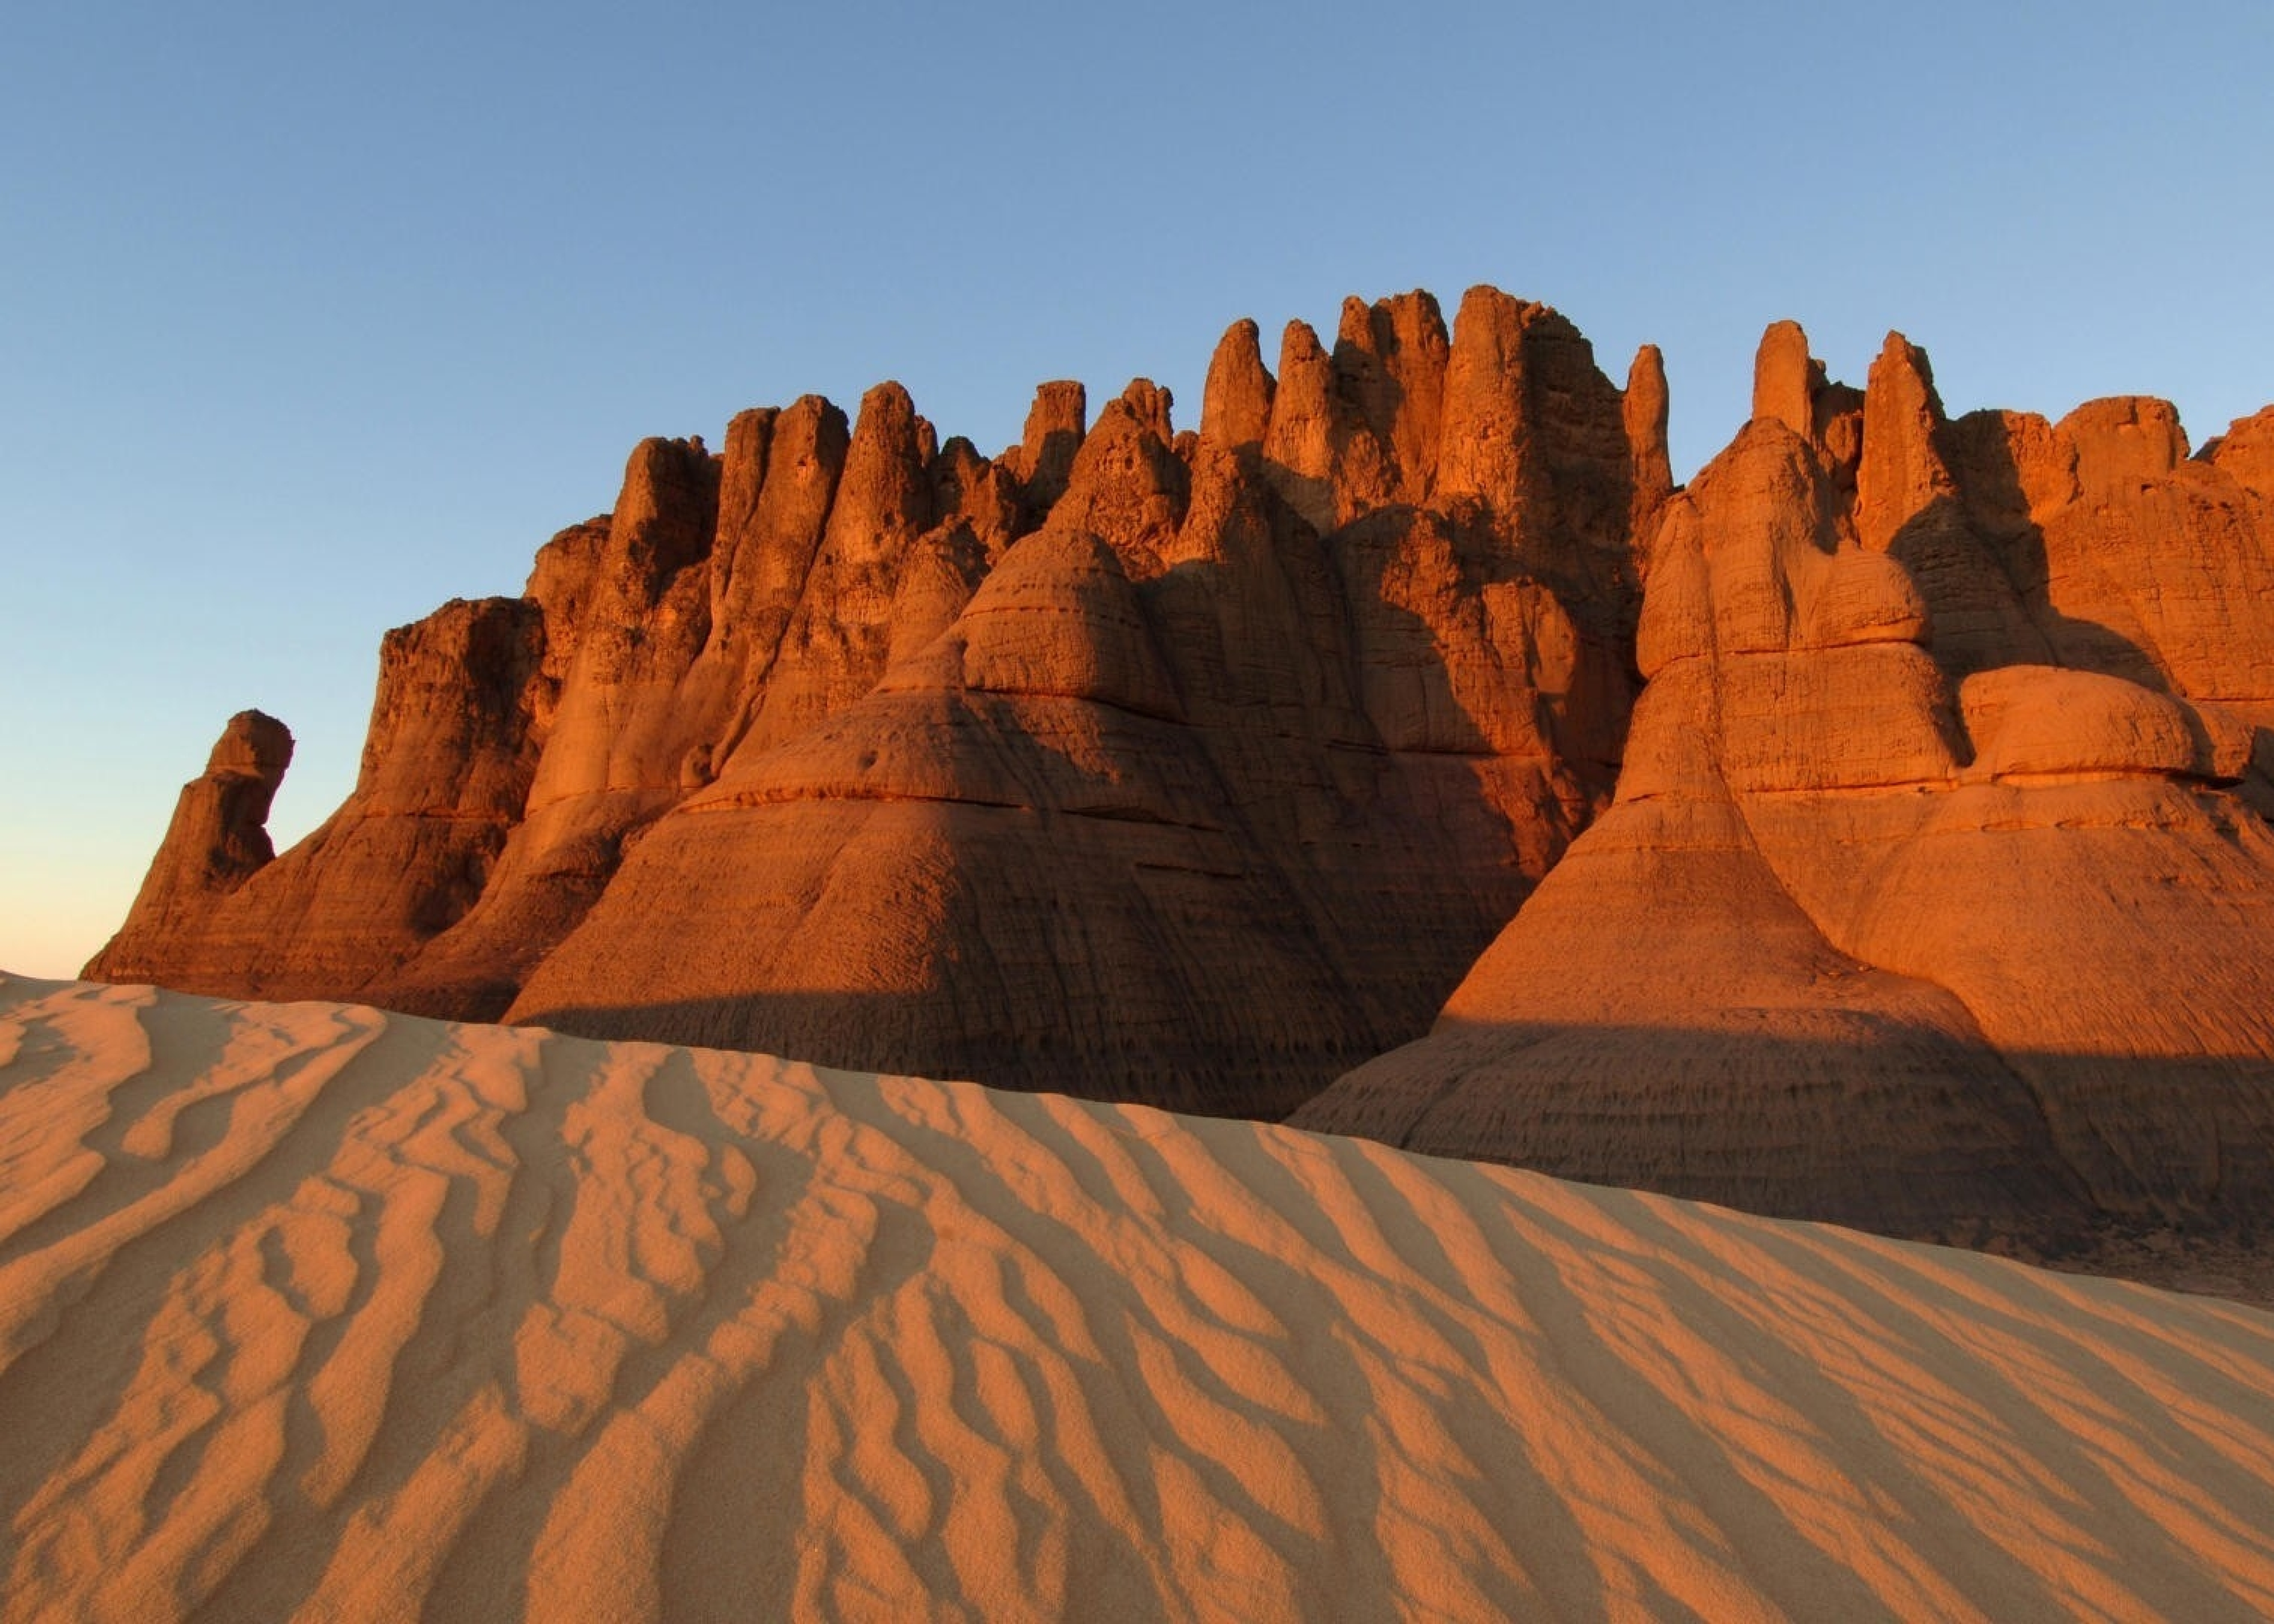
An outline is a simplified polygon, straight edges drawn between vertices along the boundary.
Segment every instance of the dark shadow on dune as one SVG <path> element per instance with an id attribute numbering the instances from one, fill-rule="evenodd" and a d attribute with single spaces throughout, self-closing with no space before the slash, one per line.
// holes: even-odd
<path id="1" fill-rule="evenodd" d="M 1441 1079 L 1407 1077 L 1366 1094 L 1329 1090 L 1295 1111 L 1291 1125 L 1399 1144 L 1418 1154 L 1522 1167 L 1577 1182 L 1647 1191 L 1777 1217 L 1810 1220 L 2186 1286 L 2190 1267 L 2219 1291 L 2221 1271 L 2263 1274 L 2263 1300 L 2274 1304 L 2274 1057 L 2247 1055 L 2168 1058 L 1923 1048 L 1903 1041 L 1851 1046 L 1638 1023 L 1625 1027 L 1477 1029 L 1478 1044 L 1506 1043 L 1519 1059 L 1489 1064 L 1480 1049 Z M 926 1045 L 915 999 L 878 994 L 814 992 L 548 1011 L 544 1023 L 582 1034 L 761 1050 L 848 1070 L 877 1070 L 1087 1096 L 1081 1045 L 1049 1030 Z M 1162 1086 L 1117 1090 L 1118 1099 L 1207 1116 L 1227 1058 L 1158 1035 L 1133 1053 Z M 1475 1089 L 1488 1107 L 1448 1116 L 1447 1086 Z M 1322 1049 L 1310 1057 L 1324 1073 L 1362 1059 Z M 1412 1131 L 1428 1114 L 1435 1130 Z"/>
<path id="2" fill-rule="evenodd" d="M 529 1022 L 591 1038 L 654 1041 L 777 1055 L 823 1067 L 982 1082 L 995 1086 L 1147 1104 L 1199 1115 L 1237 1116 L 1224 1102 L 1251 1090 L 1246 1079 L 1255 1071 L 1298 1069 L 1316 1074 L 1320 1086 L 1371 1056 L 1360 1034 L 1324 1023 L 1306 1041 L 1258 1034 L 1239 1044 L 1210 1044 L 1174 1030 L 1108 1034 L 1073 1027 L 963 1031 L 945 1029 L 957 1010 L 954 990 L 947 987 L 922 996 L 850 991 L 754 992 L 739 996 L 673 1000 L 625 1006 L 571 1006 L 533 1012 Z M 1118 1086 L 1092 1088 L 1088 1080 L 1102 1073 Z"/>

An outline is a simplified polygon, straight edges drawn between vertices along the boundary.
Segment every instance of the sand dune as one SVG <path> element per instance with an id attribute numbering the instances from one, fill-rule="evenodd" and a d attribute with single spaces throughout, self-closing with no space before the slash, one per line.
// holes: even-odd
<path id="1" fill-rule="evenodd" d="M 125 988 L 0 981 L 0 1440 L 6 1618 L 2250 1618 L 2274 1613 L 2274 1318 L 2229 1304 L 1268 1127 L 696 1051 L 425 1021 L 343 1006 L 237 1004 Z"/>

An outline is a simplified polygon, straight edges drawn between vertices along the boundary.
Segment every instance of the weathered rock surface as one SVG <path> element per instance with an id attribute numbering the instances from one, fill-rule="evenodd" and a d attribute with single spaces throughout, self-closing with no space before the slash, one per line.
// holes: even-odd
<path id="1" fill-rule="evenodd" d="M 255 709 L 233 716 L 210 753 L 204 773 L 183 787 L 164 841 L 120 934 L 89 972 L 99 975 L 113 964 L 124 977 L 141 974 L 157 945 L 203 935 L 210 912 L 245 881 L 274 860 L 275 851 L 266 827 L 273 800 L 293 754 L 294 740 L 283 723 Z"/>
<path id="2" fill-rule="evenodd" d="M 1426 293 L 1344 304 L 1331 342 L 1291 322 L 1270 372 L 1252 320 L 1217 344 L 1193 433 L 1165 391 L 1141 379 L 1091 417 L 1081 384 L 1043 384 L 1020 444 L 992 461 L 935 431 L 896 384 L 870 390 L 853 421 L 817 397 L 735 417 L 720 454 L 666 440 L 635 450 L 615 511 L 546 545 L 522 599 L 454 605 L 388 638 L 362 781 L 323 831 L 273 857 L 261 823 L 289 741 L 264 718 L 239 718 L 184 803 L 128 924 L 91 971 L 225 993 L 361 998 L 397 1007 L 1258 1115 L 1581 1177 L 1955 1240 L 2029 1233 L 2054 1247 L 2116 1222 L 2248 1230 L 2274 1207 L 2274 410 L 2241 421 L 2196 455 L 2165 402 L 2094 401 L 2059 421 L 1989 410 L 1947 417 L 1924 353 L 1892 334 L 1861 391 L 1831 381 L 1793 323 L 1763 336 L 1750 425 L 1686 490 L 1672 482 L 1663 363 L 1645 346 L 1620 390 L 1555 311 L 1480 287 L 1449 327 Z"/>
<path id="3" fill-rule="evenodd" d="M 1664 377 L 1648 362 L 1631 410 L 1570 325 L 1547 307 L 1474 289 L 1451 332 L 1427 293 L 1346 304 L 1331 352 L 1296 323 L 1272 377 L 1252 322 L 1233 327 L 1212 363 L 1199 435 L 1177 433 L 1169 392 L 1140 380 L 1089 420 L 1082 385 L 1043 384 L 1020 445 L 993 462 L 936 435 L 897 384 L 871 390 L 854 422 L 816 397 L 736 417 L 717 457 L 693 441 L 648 440 L 634 452 L 614 515 L 561 534 L 540 553 L 525 598 L 479 611 L 513 629 L 511 656 L 450 644 L 453 611 L 407 634 L 426 664 L 384 685 L 365 782 L 323 833 L 274 862 L 240 861 L 225 894 L 161 883 L 211 840 L 191 831 L 161 853 L 152 901 L 92 968 L 215 991 L 358 997 L 425 1012 L 792 1052 L 819 1061 L 980 1078 L 1228 1112 L 1282 1113 L 1346 1066 L 1413 1034 L 1613 786 L 1626 726 L 1638 577 L 1631 516 L 1666 500 Z"/>
<path id="4" fill-rule="evenodd" d="M 184 989 L 287 999 L 318 996 L 326 989 L 369 987 L 395 970 L 480 898 L 529 794 L 542 688 L 542 609 L 526 598 L 455 602 L 384 639 L 376 699 L 356 790 L 331 818 L 291 850 L 269 861 L 264 819 L 275 782 L 237 804 L 260 821 L 237 842 L 243 860 L 221 883 L 190 889 L 177 877 L 201 867 L 209 840 L 200 820 L 178 815 L 126 925 L 88 967 L 90 976 L 157 981 Z M 184 812 L 230 785 L 209 773 L 184 790 Z M 239 718 L 215 752 L 217 764 L 238 729 Z M 288 744 L 273 759 L 279 777 Z"/>
<path id="5" fill-rule="evenodd" d="M 1654 537 L 1638 639 L 1641 693 L 1613 808 L 1581 837 L 1446 1004 L 1434 1034 L 1344 1077 L 1292 1119 L 1439 1154 L 1510 1161 L 1565 1175 L 1919 1234 L 2035 1233 L 2056 1245 L 2112 1221 L 2253 1229 L 2274 1203 L 2274 842 L 2249 801 L 2265 792 L 2265 664 L 2274 622 L 2267 505 L 2212 458 L 2189 461 L 2174 416 L 2160 402 L 2095 402 L 2057 425 L 1996 413 L 1946 421 L 1922 354 L 1892 335 L 1864 395 L 1859 446 L 1829 431 L 1849 415 L 1788 323 L 1764 339 L 1754 423 L 1668 508 Z"/>
<path id="6" fill-rule="evenodd" d="M 1566 602 L 1522 568 L 1514 526 L 1467 503 L 1457 516 L 1367 499 L 1327 437 L 1297 430 L 1297 413 L 1362 424 L 1364 407 L 1321 371 L 1315 394 L 1259 386 L 1238 327 L 1220 350 L 1203 436 L 1180 457 L 1165 393 L 1141 381 L 1100 412 L 1043 527 L 1015 542 L 929 644 L 903 651 L 870 690 L 796 739 L 736 756 L 719 779 L 651 827 L 591 916 L 531 976 L 509 1015 L 603 1034 L 644 1034 L 1118 1094 L 1213 1110 L 1283 1111 L 1400 1026 L 1414 1030 L 1610 784 L 1628 701 L 1623 658 L 1581 623 L 1616 624 L 1618 582 Z M 1323 536 L 1291 500 L 1315 476 L 1323 507 L 1364 514 Z M 1600 439 L 1593 477 L 1618 487 L 1630 455 L 1623 434 Z M 1583 558 L 1574 537 L 1540 535 L 1541 550 Z"/>

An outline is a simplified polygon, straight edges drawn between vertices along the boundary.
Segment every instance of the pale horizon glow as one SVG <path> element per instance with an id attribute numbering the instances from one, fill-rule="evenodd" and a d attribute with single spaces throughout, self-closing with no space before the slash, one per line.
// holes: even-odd
<path id="1" fill-rule="evenodd" d="M 2065 413 L 2090 396 L 2140 392 L 2173 399 L 2196 446 L 2274 398 L 2274 187 L 2263 155 L 2274 146 L 2274 9 L 2212 4 L 2169 21 L 2114 4 L 1931 5 L 1803 14 L 1763 6 L 1156 8 L 1104 15 L 1002 6 L 970 17 L 885 5 L 774 14 L 553 7 L 545 26 L 420 4 L 344 16 L 229 4 L 192 11 L 98 3 L 15 18 L 0 76 L 5 245 L 0 248 L 0 552 L 16 613 L 0 658 L 7 783 L 0 793 L 0 967 L 71 975 L 121 921 L 174 804 L 230 713 L 256 705 L 289 724 L 298 747 L 271 825 L 281 849 L 322 821 L 352 786 L 382 633 L 454 598 L 516 592 L 546 536 L 611 505 L 626 455 L 644 435 L 701 433 L 715 447 L 734 410 L 823 392 L 850 410 L 873 382 L 896 377 L 939 429 L 992 452 L 1014 440 L 1037 381 L 1080 377 L 1096 406 L 1139 374 L 1169 385 L 1191 425 L 1209 350 L 1232 320 L 1308 320 L 1330 336 L 1341 297 L 1429 288 L 1449 313 L 1476 281 L 1551 303 L 1575 320 L 1616 382 L 1643 342 L 1665 351 L 1677 475 L 1711 458 L 1746 416 L 1752 349 L 1770 320 L 1799 319 L 1834 375 L 1858 383 L 1889 327 L 1928 350 L 1946 406 Z"/>

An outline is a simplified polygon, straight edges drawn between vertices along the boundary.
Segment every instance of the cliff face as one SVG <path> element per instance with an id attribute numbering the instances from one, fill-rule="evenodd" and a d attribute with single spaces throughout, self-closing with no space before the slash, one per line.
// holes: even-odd
<path id="1" fill-rule="evenodd" d="M 1292 323 L 1269 369 L 1254 322 L 1224 335 L 1194 431 L 1142 380 L 1091 415 L 1080 384 L 1043 385 L 1020 443 L 993 459 L 937 433 L 895 384 L 870 390 L 853 421 L 819 398 L 737 417 L 722 451 L 655 440 L 634 451 L 616 510 L 546 545 L 523 598 L 451 605 L 388 637 L 361 781 L 338 815 L 279 858 L 261 826 L 290 741 L 267 718 L 238 717 L 184 801 L 132 917 L 90 974 L 262 997 L 320 996 L 1254 1115 L 1577 1177 L 1916 1234 L 2074 1233 L 2109 1220 L 2248 1229 L 2274 1186 L 2274 410 L 2193 454 L 2168 404 L 2095 401 L 2064 418 L 1944 411 L 1924 354 L 1893 335 L 1861 390 L 1830 381 L 1793 323 L 1763 337 L 1751 423 L 1687 490 L 1671 485 L 1662 365 L 1646 347 L 1619 390 L 1554 311 L 1478 288 L 1449 328 L 1427 294 L 1346 304 L 1332 343 Z"/>
<path id="2" fill-rule="evenodd" d="M 1199 432 L 1176 431 L 1168 392 L 1140 380 L 1089 421 L 1080 385 L 1043 385 L 1021 444 L 993 460 L 937 434 L 896 384 L 871 390 L 853 423 L 821 399 L 737 417 L 718 456 L 697 442 L 647 441 L 634 452 L 615 511 L 546 545 L 523 599 L 453 606 L 389 637 L 362 781 L 325 828 L 281 859 L 235 846 L 225 883 L 181 883 L 214 840 L 202 823 L 171 834 L 133 916 L 88 973 L 241 996 L 351 997 L 449 1017 L 507 1019 L 1232 1112 L 1280 1114 L 1351 1064 L 1422 1031 L 1447 991 L 1612 790 L 1626 727 L 1638 597 L 1635 524 L 1667 499 L 1663 381 L 1652 352 L 1623 396 L 1571 325 L 1546 307 L 1475 289 L 1449 330 L 1427 294 L 1347 304 L 1331 350 L 1301 322 L 1287 328 L 1275 378 L 1251 322 L 1228 331 L 1210 367 Z"/>
<path id="3" fill-rule="evenodd" d="M 429 941 L 479 897 L 524 803 L 538 749 L 534 735 L 543 700 L 542 619 L 536 605 L 522 600 L 456 601 L 383 639 L 373 718 L 354 793 L 326 823 L 290 852 L 275 856 L 264 827 L 269 801 L 291 752 L 289 733 L 255 711 L 232 719 L 203 776 L 184 788 L 175 820 L 124 929 L 86 970 L 94 979 L 157 981 L 203 991 L 295 998 L 364 986 Z M 237 759 L 248 729 L 270 766 L 248 794 Z M 211 808 L 228 811 L 227 861 L 212 861 Z"/>
<path id="4" fill-rule="evenodd" d="M 2157 1222 L 2253 1224 L 2274 1196 L 2274 847 L 2264 821 L 2274 716 L 2274 493 L 2254 452 L 2264 415 L 2192 459 L 2169 406 L 2148 400 L 2096 401 L 2056 425 L 2014 413 L 1945 417 L 1923 355 L 1892 335 L 1862 395 L 1826 383 L 1788 323 L 1764 340 L 1753 423 L 1667 510 L 1653 538 L 1637 650 L 1642 692 L 1616 797 L 1453 994 L 1433 1035 L 1348 1075 L 1296 1114 L 1303 1124 L 1782 1212 L 1967 1237 L 1960 1218 L 2054 1231 L 2097 1213 Z"/>

